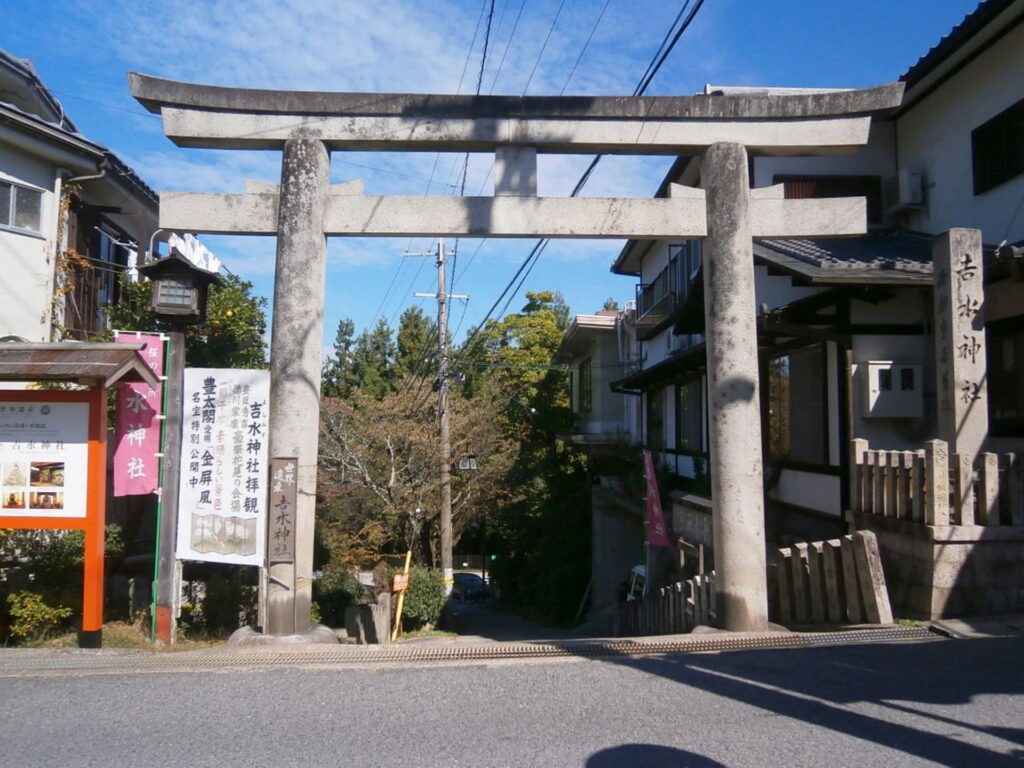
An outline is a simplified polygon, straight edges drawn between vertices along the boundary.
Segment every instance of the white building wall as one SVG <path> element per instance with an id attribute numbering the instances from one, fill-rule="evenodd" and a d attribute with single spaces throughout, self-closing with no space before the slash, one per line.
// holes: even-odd
<path id="1" fill-rule="evenodd" d="M 796 175 L 877 175 L 884 179 L 894 173 L 896 157 L 895 150 L 894 127 L 890 122 L 872 120 L 867 145 L 850 154 L 806 157 L 757 157 L 752 160 L 753 170 L 753 187 L 767 187 L 772 185 L 775 174 Z"/>
<path id="2" fill-rule="evenodd" d="M 59 186 L 55 167 L 4 144 L 0 144 L 0 179 L 39 189 L 42 193 L 41 236 L 0 227 L 0 282 L 3 300 L 0 304 L 0 336 L 14 335 L 36 342 L 50 341 L 50 315 L 53 286 L 53 262 L 56 249 L 56 224 L 58 216 Z"/>
<path id="3" fill-rule="evenodd" d="M 953 227 L 981 228 L 984 242 L 997 244 L 1004 240 L 1015 242 L 1024 238 L 1024 214 L 1019 207 L 1024 194 L 1024 175 L 1020 175 L 980 195 L 974 196 L 971 131 L 1024 97 L 1024 25 L 1018 25 L 928 96 L 916 104 L 898 120 L 898 160 L 900 168 L 921 172 L 924 178 L 926 207 L 907 221 L 910 229 L 937 234 Z"/>

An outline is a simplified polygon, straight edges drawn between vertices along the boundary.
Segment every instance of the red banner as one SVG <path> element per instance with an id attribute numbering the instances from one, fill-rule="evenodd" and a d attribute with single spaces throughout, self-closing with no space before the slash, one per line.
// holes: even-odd
<path id="1" fill-rule="evenodd" d="M 644 458 L 646 485 L 647 489 L 646 500 L 647 537 L 649 546 L 671 546 L 666 526 L 660 498 L 652 455 L 650 451 L 643 451 Z"/>
<path id="2" fill-rule="evenodd" d="M 142 382 L 119 385 L 116 402 L 115 445 L 113 471 L 113 496 L 140 495 L 154 493 L 159 486 L 159 461 L 161 420 L 156 417 L 162 412 L 162 384 L 154 390 Z M 140 355 L 158 378 L 164 375 L 164 335 L 133 332 L 116 332 L 114 341 L 121 343 L 144 343 Z"/>

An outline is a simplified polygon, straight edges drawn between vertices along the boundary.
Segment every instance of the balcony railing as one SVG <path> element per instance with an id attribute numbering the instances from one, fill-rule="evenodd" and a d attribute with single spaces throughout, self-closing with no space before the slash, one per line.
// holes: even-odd
<path id="1" fill-rule="evenodd" d="M 701 262 L 699 248 L 695 243 L 670 244 L 670 257 L 668 265 L 648 284 L 639 284 L 636 288 L 636 324 L 642 338 L 648 338 L 663 328 L 672 319 L 677 309 L 683 306 L 689 293 L 693 278 L 698 274 Z"/>

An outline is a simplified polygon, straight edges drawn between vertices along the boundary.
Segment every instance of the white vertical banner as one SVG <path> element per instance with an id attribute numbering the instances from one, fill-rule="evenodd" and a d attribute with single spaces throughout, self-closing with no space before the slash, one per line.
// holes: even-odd
<path id="1" fill-rule="evenodd" d="M 177 559 L 261 566 L 264 558 L 267 503 L 270 375 L 267 370 L 197 369 L 184 370 L 184 378 L 177 548 Z"/>

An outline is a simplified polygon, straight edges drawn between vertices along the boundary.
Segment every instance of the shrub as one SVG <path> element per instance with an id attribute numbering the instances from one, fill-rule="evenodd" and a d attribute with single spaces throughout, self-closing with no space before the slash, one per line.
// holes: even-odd
<path id="1" fill-rule="evenodd" d="M 413 566 L 410 571 L 409 586 L 405 595 L 403 611 L 403 624 L 410 629 L 437 624 L 445 604 L 445 591 L 442 571 L 421 566 Z"/>
<path id="2" fill-rule="evenodd" d="M 328 626 L 341 628 L 345 623 L 345 609 L 362 602 L 363 589 L 357 578 L 349 571 L 342 569 L 326 570 L 321 577 L 314 581 L 313 592 L 314 604 L 318 606 L 320 621 Z"/>
<path id="3" fill-rule="evenodd" d="M 42 596 L 31 591 L 21 591 L 8 595 L 7 600 L 12 621 L 10 628 L 11 635 L 17 639 L 33 641 L 41 639 L 71 615 L 71 609 L 66 607 L 52 607 L 46 604 Z"/>

